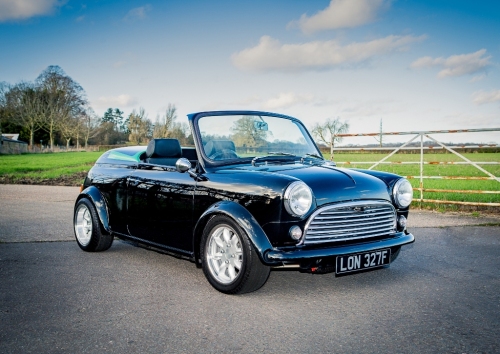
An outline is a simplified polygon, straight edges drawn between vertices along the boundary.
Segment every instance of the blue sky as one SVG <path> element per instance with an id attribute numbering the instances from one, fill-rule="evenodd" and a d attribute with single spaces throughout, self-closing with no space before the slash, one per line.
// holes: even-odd
<path id="1" fill-rule="evenodd" d="M 295 116 L 311 127 L 314 123 L 337 117 L 350 122 L 350 133 L 377 132 L 382 118 L 385 131 L 490 128 L 500 128 L 500 1 L 311 0 L 155 1 L 0 0 L 0 81 L 16 83 L 22 80 L 34 80 L 48 65 L 58 65 L 84 88 L 95 112 L 101 115 L 108 107 L 119 108 L 127 113 L 143 106 L 153 121 L 171 103 L 178 107 L 178 122 L 185 121 L 185 114 L 205 110 L 234 109 L 253 109 L 274 111 Z M 462 134 L 437 136 L 444 141 L 500 142 L 500 132 L 471 135 Z M 364 140 L 345 139 L 344 143 L 360 143 Z"/>

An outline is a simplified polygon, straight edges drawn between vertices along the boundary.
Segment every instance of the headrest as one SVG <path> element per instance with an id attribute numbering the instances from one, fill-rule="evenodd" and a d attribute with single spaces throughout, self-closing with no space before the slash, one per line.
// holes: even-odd
<path id="1" fill-rule="evenodd" d="M 166 139 L 162 138 L 160 139 L 154 139 L 149 142 L 147 147 L 146 154 L 147 158 L 168 157 L 182 157 L 182 150 L 179 141 L 176 139 Z"/>
<path id="2" fill-rule="evenodd" d="M 219 152 L 223 150 L 227 150 L 236 151 L 234 142 L 230 140 L 210 140 L 212 141 L 208 141 L 204 149 L 207 156 L 209 156 L 215 153 L 215 152 Z"/>

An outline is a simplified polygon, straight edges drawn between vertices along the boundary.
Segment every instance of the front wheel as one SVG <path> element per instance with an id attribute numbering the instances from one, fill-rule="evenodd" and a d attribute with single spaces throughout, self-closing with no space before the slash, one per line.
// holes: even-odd
<path id="1" fill-rule="evenodd" d="M 92 252 L 104 251 L 110 248 L 113 241 L 113 236 L 103 231 L 100 224 L 95 207 L 91 201 L 85 198 L 81 198 L 77 203 L 75 207 L 74 222 L 74 230 L 77 243 L 82 250 Z"/>
<path id="2" fill-rule="evenodd" d="M 228 217 L 224 216 L 214 216 L 207 224 L 204 230 L 201 244 L 202 266 L 205 275 L 207 279 L 214 288 L 221 292 L 229 294 L 241 294 L 255 291 L 264 285 L 268 278 L 270 273 L 270 267 L 264 265 L 260 260 L 254 247 L 245 232 L 240 228 L 238 224 Z"/>

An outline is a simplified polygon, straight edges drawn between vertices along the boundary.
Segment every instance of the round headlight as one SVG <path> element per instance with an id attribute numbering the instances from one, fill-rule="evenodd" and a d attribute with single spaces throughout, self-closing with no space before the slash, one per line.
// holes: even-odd
<path id="1" fill-rule="evenodd" d="M 308 212 L 312 204 L 312 193 L 309 187 L 305 183 L 300 181 L 297 181 L 290 184 L 285 191 L 284 196 L 284 202 L 285 208 L 290 215 L 298 217 L 302 216 Z"/>
<path id="2" fill-rule="evenodd" d="M 413 190 L 411 185 L 409 181 L 404 178 L 400 178 L 396 183 L 393 188 L 393 197 L 396 204 L 401 208 L 405 208 L 409 206 L 412 201 L 413 197 Z"/>

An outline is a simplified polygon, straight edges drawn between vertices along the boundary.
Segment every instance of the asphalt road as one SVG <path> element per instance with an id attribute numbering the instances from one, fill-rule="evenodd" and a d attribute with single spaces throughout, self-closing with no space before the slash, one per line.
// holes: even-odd
<path id="1" fill-rule="evenodd" d="M 409 228 L 416 237 L 416 243 L 404 249 L 396 262 L 386 269 L 337 278 L 333 274 L 319 275 L 302 274 L 295 271 L 273 271 L 266 285 L 259 291 L 241 296 L 223 295 L 212 288 L 192 263 L 116 240 L 110 250 L 102 253 L 87 253 L 80 250 L 74 241 L 71 223 L 73 202 L 78 190 L 71 187 L 17 186 L 0 186 L 0 353 L 328 353 L 364 353 L 387 352 L 416 353 L 500 353 L 500 227 L 478 225 L 498 222 L 498 218 L 476 218 L 420 212 L 414 213 Z"/>

